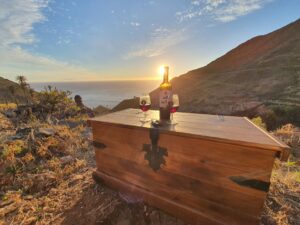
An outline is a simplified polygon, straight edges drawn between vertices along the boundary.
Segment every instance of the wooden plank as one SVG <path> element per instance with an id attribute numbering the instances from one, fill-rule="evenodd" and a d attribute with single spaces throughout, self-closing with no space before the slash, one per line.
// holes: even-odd
<path id="1" fill-rule="evenodd" d="M 234 183 L 229 179 L 232 177 L 243 177 L 246 179 L 257 179 L 262 181 L 269 182 L 270 170 L 266 169 L 260 169 L 258 168 L 247 172 L 236 169 L 225 167 L 218 168 L 208 165 L 201 165 L 200 163 L 194 162 L 190 160 L 184 161 L 178 157 L 178 159 L 176 156 L 172 158 L 166 158 L 167 162 L 161 169 L 177 174 L 183 174 L 188 177 L 198 180 L 208 182 L 212 184 L 218 184 L 224 186 L 222 187 L 230 188 L 247 195 L 260 196 L 261 192 L 257 190 L 253 190 L 246 187 L 242 187 Z M 139 152 L 132 154 L 127 154 L 122 151 L 118 153 L 113 148 L 108 148 L 104 150 L 96 150 L 97 159 L 96 159 L 98 164 L 102 164 L 102 159 L 104 160 L 110 156 L 115 156 L 123 158 L 127 160 L 135 162 L 139 165 L 149 167 L 148 162 L 144 158 L 144 152 Z M 170 155 L 174 156 L 173 154 Z"/>
<path id="2" fill-rule="evenodd" d="M 199 219 L 200 224 L 258 224 L 258 218 L 262 209 L 275 157 L 282 153 L 288 148 L 266 132 L 257 127 L 245 118 L 233 117 L 224 117 L 224 121 L 213 115 L 208 115 L 181 113 L 176 113 L 175 117 L 178 122 L 176 126 L 163 127 L 159 129 L 159 137 L 158 146 L 167 150 L 168 155 L 164 157 L 166 164 L 154 173 L 148 162 L 145 158 L 145 144 L 150 147 L 151 141 L 149 134 L 150 123 L 142 124 L 138 118 L 143 116 L 138 110 L 130 109 L 124 111 L 113 113 L 91 120 L 94 136 L 97 167 L 100 175 L 111 185 L 118 189 L 129 188 L 132 193 L 136 191 L 143 194 L 149 203 L 166 210 L 180 217 L 177 213 L 182 213 L 182 219 L 188 215 L 192 218 Z M 152 119 L 158 116 L 158 111 L 150 111 Z"/>
<path id="3" fill-rule="evenodd" d="M 159 205 L 161 209 L 166 211 L 194 225 L 229 225 L 227 224 L 236 225 L 241 225 L 239 224 L 250 225 L 259 224 L 259 218 L 251 217 L 240 214 L 234 217 L 229 217 L 231 220 L 230 223 L 217 216 L 204 212 L 199 211 L 194 208 L 188 207 L 184 205 L 175 202 L 169 199 L 162 196 L 156 194 L 151 191 L 142 188 L 136 185 L 131 184 L 118 178 L 114 177 L 103 172 L 96 171 L 97 176 L 103 179 L 104 183 L 111 187 L 121 191 L 133 193 L 137 196 L 141 197 L 151 205 Z M 235 220 L 231 219 L 235 218 Z"/>
<path id="4" fill-rule="evenodd" d="M 261 195 L 260 191 L 251 189 L 244 187 L 232 182 L 231 177 L 238 177 L 246 179 L 254 179 L 268 183 L 271 174 L 271 170 L 274 160 L 274 153 L 270 152 L 262 152 L 247 148 L 245 149 L 230 145 L 226 146 L 210 142 L 187 138 L 172 140 L 172 136 L 166 135 L 162 136 L 159 145 L 167 148 L 169 153 L 166 159 L 166 165 L 161 168 L 172 173 L 183 174 L 191 178 L 214 184 L 216 183 L 225 187 L 230 188 L 247 195 Z M 147 132 L 141 132 L 135 131 L 127 133 L 125 128 L 119 128 L 107 126 L 97 127 L 94 131 L 96 141 L 101 137 L 100 141 L 106 145 L 106 148 L 102 151 L 106 153 L 103 157 L 104 160 L 107 155 L 117 156 L 137 163 L 144 166 L 149 162 L 144 159 L 145 153 L 142 149 L 143 144 L 149 142 Z M 101 157 L 96 161 L 101 164 Z M 100 150 L 97 154 L 101 154 L 102 150 Z"/>
<path id="5" fill-rule="evenodd" d="M 283 148 L 289 148 L 286 145 L 271 138 L 265 133 L 258 129 L 251 123 L 248 122 L 245 118 L 228 116 L 224 117 L 224 121 L 221 121 L 217 116 L 213 115 L 182 113 L 175 113 L 174 117 L 178 122 L 177 126 L 172 126 L 161 128 L 162 131 L 171 133 L 177 135 L 186 135 L 195 137 L 208 139 L 252 146 L 255 146 L 266 149 L 279 151 Z M 133 109 L 129 109 L 123 111 L 117 112 L 92 119 L 91 122 L 97 122 L 113 124 L 120 126 L 132 127 L 140 129 L 146 128 L 150 128 L 151 126 L 150 122 L 143 124 L 138 120 L 142 115 L 139 110 Z M 158 111 L 150 110 L 149 112 L 151 118 L 158 118 Z"/>
<path id="6" fill-rule="evenodd" d="M 168 149 L 169 149 L 170 153 L 168 157 L 172 157 L 176 160 L 177 157 L 183 158 L 183 162 L 191 163 L 190 162 L 200 163 L 203 165 L 210 165 L 223 168 L 226 167 L 235 168 L 242 171 L 250 172 L 256 169 L 269 170 L 272 166 L 276 153 L 271 151 L 260 151 L 253 148 L 220 143 L 192 138 L 180 137 L 176 137 L 175 141 L 173 136 L 166 134 L 160 134 L 159 145 Z M 143 152 L 142 148 L 144 144 L 150 144 L 149 131 L 129 130 L 128 129 L 105 125 L 98 126 L 93 129 L 94 139 L 104 143 L 109 146 L 112 152 L 117 155 L 120 154 L 124 154 L 124 157 L 140 157 L 135 160 L 141 160 L 140 156 L 135 154 L 139 151 Z"/>
<path id="7" fill-rule="evenodd" d="M 98 170 L 120 178 L 128 182 L 150 190 L 159 195 L 168 197 L 182 204 L 185 204 L 195 208 L 201 209 L 214 206 L 218 211 L 225 213 L 226 210 L 221 207 L 230 208 L 235 211 L 246 212 L 252 215 L 257 215 L 261 211 L 266 193 L 261 191 L 260 195 L 254 196 L 239 193 L 234 190 L 229 189 L 225 187 L 220 183 L 212 183 L 201 181 L 182 175 L 163 170 L 159 170 L 158 172 L 153 172 L 153 170 L 146 165 L 140 167 L 137 163 L 117 157 L 107 155 L 103 152 L 98 151 L 96 158 L 101 157 L 106 158 L 98 166 Z M 219 206 L 222 208 L 219 211 Z"/>

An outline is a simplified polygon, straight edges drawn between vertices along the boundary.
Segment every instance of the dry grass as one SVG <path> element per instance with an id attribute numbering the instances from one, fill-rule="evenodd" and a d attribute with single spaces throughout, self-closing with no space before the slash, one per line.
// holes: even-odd
<path id="1" fill-rule="evenodd" d="M 90 142 L 91 131 L 81 121 L 86 118 L 75 117 L 70 120 L 73 124 L 79 123 L 74 128 L 64 125 L 50 125 L 37 120 L 19 125 L 23 128 L 30 127 L 29 131 L 16 140 L 11 138 L 17 135 L 15 130 L 9 120 L 0 114 L 0 124 L 7 124 L 1 129 L 0 138 L 0 225 L 35 224 L 39 225 L 46 224 L 62 224 L 66 225 L 77 224 L 98 224 L 103 225 L 132 224 L 136 225 L 157 224 L 181 225 L 185 224 L 159 210 L 154 209 L 142 203 L 128 204 L 121 200 L 117 193 L 94 183 L 91 175 L 94 164 L 93 151 Z M 293 155 L 287 163 L 276 162 L 272 177 L 272 182 L 262 217 L 261 224 L 266 225 L 300 225 L 300 168 L 296 156 L 299 151 L 299 144 L 300 136 L 297 128 L 288 125 L 273 133 L 293 147 Z M 48 136 L 39 134 L 39 128 L 45 128 L 53 130 L 53 134 Z"/>
<path id="2" fill-rule="evenodd" d="M 271 179 L 271 186 L 269 191 L 267 200 L 265 205 L 265 209 L 262 216 L 262 224 L 267 225 L 300 225 L 300 163 L 299 159 L 300 145 L 300 135 L 299 128 L 294 127 L 290 123 L 275 131 L 274 134 L 290 146 L 292 151 L 288 162 L 282 162 L 276 161 Z"/>
<path id="3" fill-rule="evenodd" d="M 0 111 L 2 112 L 10 109 L 14 109 L 18 106 L 14 103 L 10 103 L 6 104 L 0 104 Z"/>

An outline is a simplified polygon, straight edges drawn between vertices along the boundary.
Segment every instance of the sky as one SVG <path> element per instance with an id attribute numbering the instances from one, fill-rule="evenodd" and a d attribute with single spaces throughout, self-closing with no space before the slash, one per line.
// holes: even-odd
<path id="1" fill-rule="evenodd" d="M 255 36 L 268 33 L 298 19 L 300 15 L 300 0 L 109 0 L 0 0 L 0 76 L 13 80 L 18 75 L 25 75 L 30 82 L 58 82 L 112 80 L 161 79 L 157 69 L 161 65 L 169 65 L 171 76 L 176 76 L 205 65 L 245 41 Z"/>

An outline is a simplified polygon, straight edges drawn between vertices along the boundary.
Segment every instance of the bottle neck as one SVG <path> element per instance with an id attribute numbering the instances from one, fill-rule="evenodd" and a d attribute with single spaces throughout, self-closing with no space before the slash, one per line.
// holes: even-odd
<path id="1" fill-rule="evenodd" d="M 169 81 L 169 67 L 166 66 L 164 70 L 163 84 L 164 83 L 168 83 Z"/>
<path id="2" fill-rule="evenodd" d="M 168 74 L 166 73 L 164 74 L 163 83 L 168 83 L 169 81 Z"/>

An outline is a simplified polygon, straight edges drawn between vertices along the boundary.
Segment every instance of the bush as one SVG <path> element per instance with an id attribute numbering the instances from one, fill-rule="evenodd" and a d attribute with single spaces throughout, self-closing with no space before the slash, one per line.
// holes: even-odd
<path id="1" fill-rule="evenodd" d="M 267 127 L 267 126 L 263 121 L 261 117 L 256 117 L 252 119 L 252 122 L 263 129 L 265 129 L 266 131 Z"/>
<path id="2" fill-rule="evenodd" d="M 260 114 L 260 116 L 263 122 L 266 126 L 267 130 L 273 130 L 277 129 L 282 126 L 289 123 L 293 124 L 297 126 L 300 126 L 300 107 L 298 106 L 271 106 L 268 111 L 267 111 L 262 114 Z"/>
<path id="3" fill-rule="evenodd" d="M 59 119 L 61 119 L 67 117 L 76 115 L 78 113 L 79 109 L 70 97 L 71 93 L 70 91 L 65 91 L 54 89 L 50 86 L 49 87 L 39 93 L 36 97 L 37 102 L 40 107 L 42 108 L 44 113 L 49 114 Z"/>

